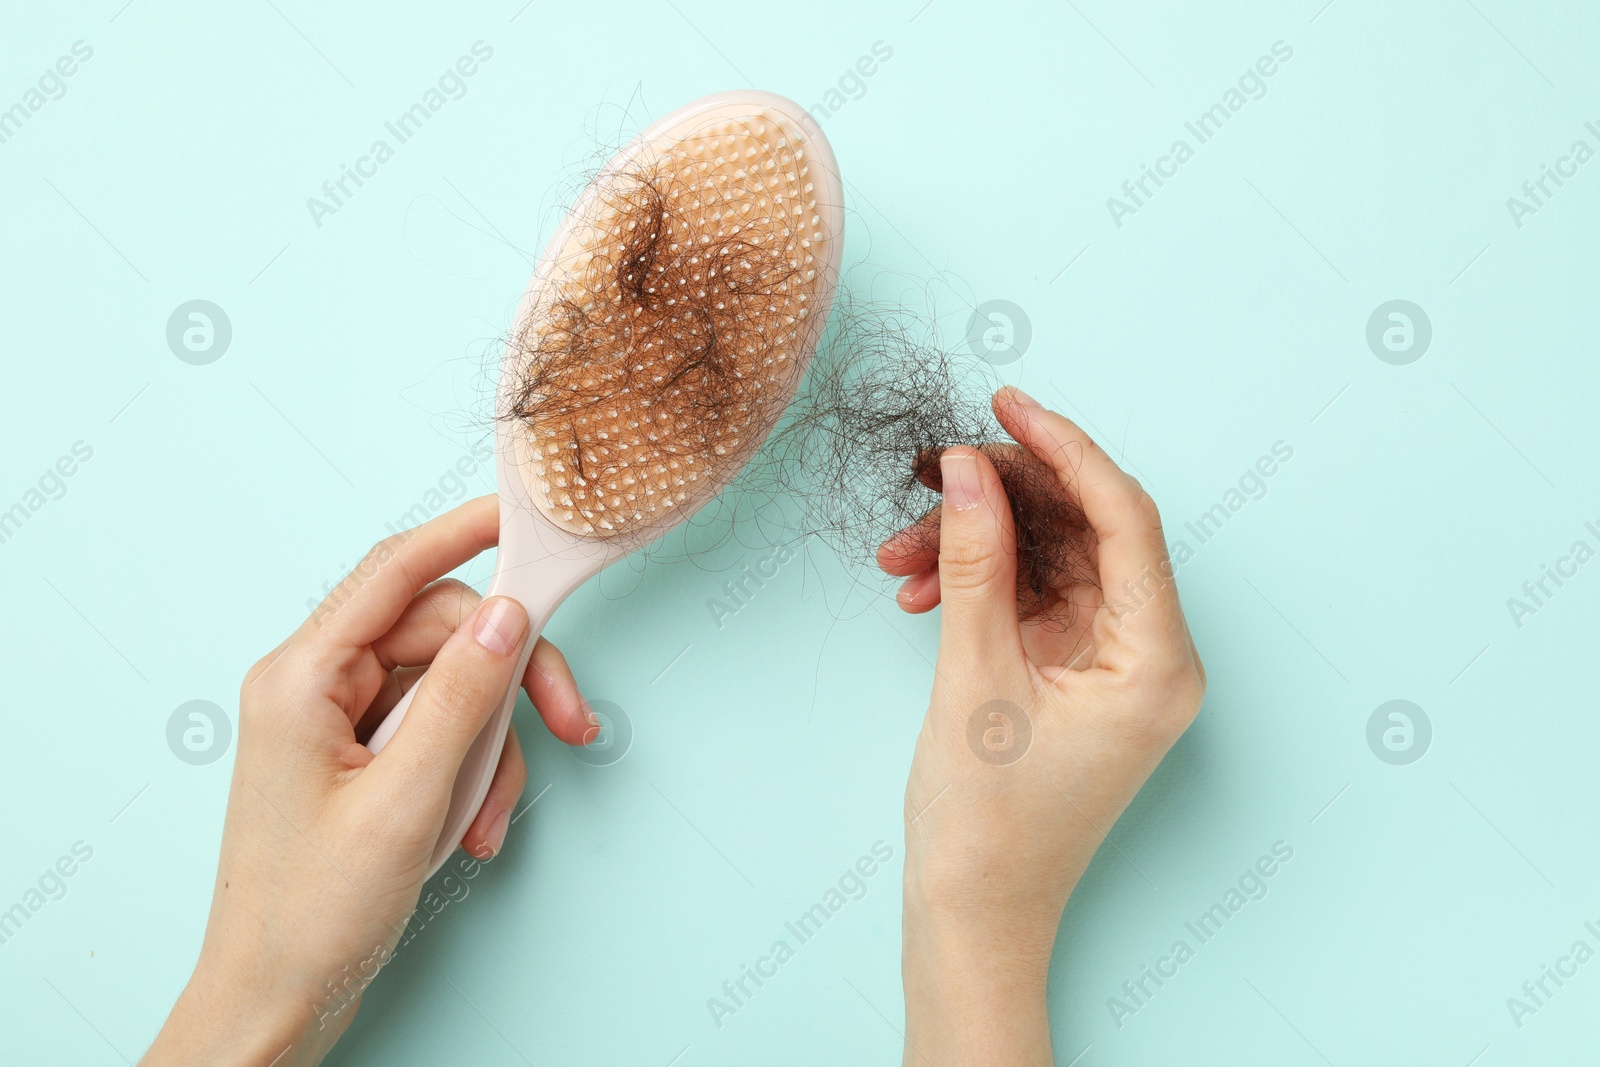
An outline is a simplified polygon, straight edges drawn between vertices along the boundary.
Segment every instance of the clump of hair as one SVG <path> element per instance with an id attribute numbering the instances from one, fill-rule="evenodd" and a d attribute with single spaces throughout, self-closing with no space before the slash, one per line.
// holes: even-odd
<path id="1" fill-rule="evenodd" d="M 994 415 L 989 399 L 998 383 L 991 367 L 976 357 L 938 344 L 928 321 L 915 318 L 899 307 L 870 305 L 841 298 L 827 340 L 756 475 L 799 495 L 804 505 L 806 532 L 823 535 L 848 558 L 865 566 L 881 544 L 902 531 L 901 549 L 936 556 L 942 481 L 938 459 L 946 449 L 957 445 L 979 448 L 997 470 L 1012 511 L 1017 565 L 1016 600 L 1022 616 L 1051 623 L 1069 623 L 1070 604 L 1059 595 L 1067 586 L 1097 582 L 1090 554 L 1093 539 L 1086 517 L 1053 468 L 1009 438 Z"/>
<path id="2" fill-rule="evenodd" d="M 810 315 L 835 235 L 822 232 L 808 164 L 794 134 L 772 117 L 723 122 L 693 137 L 652 146 L 617 170 L 602 170 L 573 210 L 579 217 L 535 303 L 524 316 L 511 342 L 519 373 L 501 413 L 525 428 L 523 467 L 531 493 L 546 517 L 575 533 L 601 538 L 666 524 L 710 484 L 720 484 L 754 452 L 777 417 L 773 398 L 788 394 L 821 325 Z"/>

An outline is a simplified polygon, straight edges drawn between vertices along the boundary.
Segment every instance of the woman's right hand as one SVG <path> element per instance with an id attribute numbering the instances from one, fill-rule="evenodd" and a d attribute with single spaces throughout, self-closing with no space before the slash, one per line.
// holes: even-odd
<path id="1" fill-rule="evenodd" d="M 1080 553 L 1098 569 L 1098 581 L 1053 590 L 1071 609 L 1070 618 L 1018 619 L 1012 513 L 999 477 L 983 452 L 953 447 L 942 454 L 943 498 L 936 537 L 891 538 L 879 556 L 886 571 L 908 577 L 899 600 L 908 612 L 944 605 L 932 697 L 916 747 L 905 799 L 906 851 L 903 951 L 907 1020 L 906 1063 L 1051 1063 L 1044 995 L 1049 960 L 1065 902 L 1110 828 L 1200 708 L 1205 674 L 1181 610 L 1156 505 L 1077 425 L 1013 389 L 996 395 L 995 414 L 1014 439 L 1049 466 L 1089 519 Z"/>

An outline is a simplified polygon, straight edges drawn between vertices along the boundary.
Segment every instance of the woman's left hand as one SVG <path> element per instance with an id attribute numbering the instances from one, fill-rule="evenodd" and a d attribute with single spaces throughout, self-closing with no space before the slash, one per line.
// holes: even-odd
<path id="1" fill-rule="evenodd" d="M 505 597 L 483 601 L 463 583 L 438 579 L 497 542 L 498 506 L 486 496 L 379 544 L 296 632 L 248 671 L 240 694 L 239 741 L 209 922 L 196 971 L 143 1063 L 271 1063 L 278 1067 L 318 1062 L 351 1021 L 360 993 L 389 957 L 415 907 L 443 826 L 453 784 L 467 749 L 510 687 L 528 622 L 521 605 Z M 553 734 L 579 745 L 597 733 L 561 652 L 540 638 L 522 682 Z M 479 860 L 498 854 L 527 774 L 514 730 L 509 736 L 488 794 L 461 844 Z M 376 757 L 361 743 L 420 675 L 420 689 L 396 735 Z"/>

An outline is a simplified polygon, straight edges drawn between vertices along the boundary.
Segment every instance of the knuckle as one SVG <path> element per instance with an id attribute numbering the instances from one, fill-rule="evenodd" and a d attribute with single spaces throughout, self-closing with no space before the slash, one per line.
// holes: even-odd
<path id="1" fill-rule="evenodd" d="M 939 558 L 939 575 L 941 589 L 945 595 L 982 590 L 988 586 L 999 570 L 999 550 L 978 541 L 963 539 L 947 539 L 941 546 Z"/>
<path id="2" fill-rule="evenodd" d="M 248 692 L 261 683 L 273 670 L 278 663 L 289 651 L 288 642 L 284 642 L 259 659 L 246 671 L 241 688 L 242 693 Z"/>
<path id="3" fill-rule="evenodd" d="M 394 557 L 399 547 L 399 535 L 390 535 L 377 542 L 363 557 L 356 569 L 356 573 L 369 576 L 375 573 L 386 563 Z"/>
<path id="4" fill-rule="evenodd" d="M 958 557 L 940 561 L 940 587 L 943 596 L 947 598 L 954 594 L 970 593 L 986 589 L 995 569 L 990 561 L 982 558 Z"/>
<path id="5" fill-rule="evenodd" d="M 329 669 L 327 655 L 318 656 L 318 647 L 291 639 L 283 643 L 256 662 L 246 673 L 240 685 L 239 702 L 241 721 L 266 721 L 278 716 L 280 707 L 292 703 L 301 693 L 314 688 L 318 680 L 325 676 Z"/>
<path id="6" fill-rule="evenodd" d="M 476 597 L 476 592 L 468 585 L 459 579 L 452 577 L 446 577 L 431 584 L 435 594 L 441 597 L 458 598 L 470 595 Z"/>
<path id="7" fill-rule="evenodd" d="M 480 674 L 458 664 L 436 662 L 427 673 L 426 679 L 428 700 L 439 709 L 441 719 L 451 723 L 475 722 L 481 717 L 481 713 L 493 697 L 491 688 Z"/>
<path id="8" fill-rule="evenodd" d="M 429 600 L 436 610 L 453 621 L 458 621 L 463 614 L 476 606 L 483 599 L 473 588 L 456 578 L 446 578 L 433 583 L 428 590 Z"/>
<path id="9" fill-rule="evenodd" d="M 1204 698 L 1204 685 L 1196 671 L 1190 669 L 1176 672 L 1167 680 L 1163 691 L 1166 695 L 1165 703 L 1171 708 L 1174 714 L 1186 719 L 1191 718 L 1198 710 Z"/>
<path id="10" fill-rule="evenodd" d="M 1206 686 L 1202 670 L 1194 660 L 1186 657 L 1184 661 L 1158 665 L 1146 665 L 1129 673 L 1124 682 L 1127 693 L 1136 703 L 1145 706 L 1154 722 L 1176 724 L 1181 732 L 1195 718 L 1203 701 Z"/>
<path id="11" fill-rule="evenodd" d="M 1158 506 L 1153 498 L 1137 480 L 1133 480 L 1129 492 L 1129 509 L 1134 516 L 1143 526 L 1159 530 L 1161 526 L 1161 518 Z"/>
<path id="12" fill-rule="evenodd" d="M 377 542 L 364 556 L 345 581 L 355 590 L 396 566 L 403 565 L 404 558 L 401 549 L 411 535 L 408 530 L 388 536 Z"/>
<path id="13" fill-rule="evenodd" d="M 391 534 L 379 540 L 374 546 L 372 553 L 379 555 L 386 559 L 396 555 L 399 549 L 410 537 L 410 531 L 399 531 Z"/>
<path id="14" fill-rule="evenodd" d="M 527 767 L 525 761 L 519 757 L 510 762 L 506 777 L 510 786 L 510 791 L 513 796 L 520 796 L 525 788 L 528 777 Z"/>
<path id="15" fill-rule="evenodd" d="M 1207 688 L 1207 684 L 1203 665 L 1196 659 L 1194 670 L 1187 673 L 1187 679 L 1181 690 L 1182 706 L 1187 709 L 1191 717 L 1196 714 L 1203 703 Z"/>

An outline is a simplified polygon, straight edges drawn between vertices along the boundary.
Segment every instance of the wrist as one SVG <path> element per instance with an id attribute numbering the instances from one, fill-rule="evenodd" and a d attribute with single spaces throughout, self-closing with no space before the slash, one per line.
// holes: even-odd
<path id="1" fill-rule="evenodd" d="M 907 888 L 903 924 L 903 975 L 906 1009 L 907 1063 L 943 1063 L 1002 1062 L 1018 1064 L 1049 1064 L 1051 1060 L 1046 991 L 1051 944 L 1008 936 L 987 924 L 973 922 L 970 915 L 927 905 Z"/>
<path id="2" fill-rule="evenodd" d="M 903 888 L 903 903 L 906 933 L 951 959 L 982 958 L 992 967 L 1020 976 L 1036 976 L 1041 983 L 1045 978 L 1064 906 L 1076 879 L 1055 889 L 1046 887 L 1052 879 L 1033 877 L 1016 884 L 1015 878 L 994 877 L 992 868 L 967 862 L 943 863 L 921 856 L 908 846 Z"/>
<path id="3" fill-rule="evenodd" d="M 320 1027 L 311 1002 L 246 980 L 202 960 L 179 997 L 167 1021 L 140 1066 L 155 1067 L 202 1062 L 223 1067 L 256 1067 L 269 1063 L 276 1067 L 301 1067 L 319 1062 L 350 1019 L 323 1019 Z"/>
<path id="4" fill-rule="evenodd" d="M 993 915 L 975 917 L 971 912 L 926 903 L 907 891 L 903 906 L 903 962 L 908 971 L 907 978 L 935 990 L 961 992 L 979 996 L 1044 996 L 1053 944 L 1054 924 L 1049 937 L 1042 937 Z"/>

